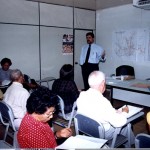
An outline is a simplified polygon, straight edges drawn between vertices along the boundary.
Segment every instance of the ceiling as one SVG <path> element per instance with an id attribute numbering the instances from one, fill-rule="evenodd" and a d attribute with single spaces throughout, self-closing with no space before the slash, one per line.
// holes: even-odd
<path id="1" fill-rule="evenodd" d="M 88 9 L 95 10 L 108 8 L 118 6 L 120 5 L 131 4 L 133 0 L 27 0 L 30 1 L 36 1 L 46 3 L 61 5 L 69 6 L 73 6 L 75 7 Z"/>

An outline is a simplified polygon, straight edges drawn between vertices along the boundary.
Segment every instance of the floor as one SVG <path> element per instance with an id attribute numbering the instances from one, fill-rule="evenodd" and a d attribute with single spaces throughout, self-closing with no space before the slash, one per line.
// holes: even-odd
<path id="1" fill-rule="evenodd" d="M 149 110 L 149 108 L 145 107 L 144 108 L 145 115 L 142 117 L 138 119 L 132 123 L 133 127 L 133 131 L 136 136 L 139 133 L 148 133 L 148 126 L 146 120 L 146 115 Z M 124 104 L 128 104 L 127 103 L 120 101 L 116 100 L 113 102 L 113 106 L 116 108 L 118 108 L 124 105 Z M 4 129 L 5 129 L 0 122 L 0 140 L 3 139 Z M 62 125 L 66 125 L 66 127 L 68 122 L 64 120 L 61 118 L 55 118 L 55 121 L 60 122 L 61 122 Z M 56 131 L 62 128 L 60 125 L 54 124 L 53 123 L 54 127 L 54 131 L 55 129 Z M 12 144 L 12 139 L 9 137 L 8 136 L 6 141 L 11 144 Z M 72 128 L 73 132 L 74 130 L 74 126 L 72 125 L 71 129 Z M 74 131 L 73 134 L 74 136 L 75 134 L 75 133 Z"/>

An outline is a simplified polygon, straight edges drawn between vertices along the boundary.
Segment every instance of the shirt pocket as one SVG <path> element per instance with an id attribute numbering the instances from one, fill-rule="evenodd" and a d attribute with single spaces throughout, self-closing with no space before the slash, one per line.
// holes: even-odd
<path id="1" fill-rule="evenodd" d="M 97 59 L 97 52 L 92 52 L 90 55 L 91 59 Z"/>

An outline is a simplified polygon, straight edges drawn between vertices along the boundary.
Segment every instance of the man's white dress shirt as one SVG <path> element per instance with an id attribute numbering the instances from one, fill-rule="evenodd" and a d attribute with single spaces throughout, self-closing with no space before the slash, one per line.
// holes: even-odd
<path id="1" fill-rule="evenodd" d="M 109 100 L 108 100 L 98 91 L 94 89 L 90 88 L 86 91 L 82 91 L 80 94 L 78 99 L 77 100 L 77 113 L 80 113 L 89 117 L 98 122 L 102 123 L 104 127 L 105 131 L 105 138 L 109 140 L 110 139 L 113 137 L 113 132 L 114 134 L 115 127 L 122 127 L 127 121 L 127 114 L 126 112 L 118 113 L 112 106 Z M 122 129 L 121 134 L 127 137 L 127 128 L 126 126 Z M 135 138 L 133 133 L 131 129 L 131 144 L 134 144 L 134 138 Z"/>
<path id="2" fill-rule="evenodd" d="M 109 100 L 108 100 L 98 91 L 94 89 L 90 88 L 89 90 L 81 92 L 79 98 L 77 100 L 77 112 L 85 115 L 88 116 L 93 119 L 104 124 L 105 128 L 105 130 L 108 130 L 110 128 L 110 124 L 114 126 L 115 127 L 120 127 L 126 123 L 127 121 L 126 117 L 126 113 L 121 113 L 121 114 L 116 112 L 116 109 L 113 108 Z"/>
<path id="3" fill-rule="evenodd" d="M 3 101 L 5 102 L 12 108 L 15 118 L 20 119 L 22 119 L 24 116 L 26 112 L 26 103 L 28 98 L 30 94 L 29 93 L 26 89 L 24 89 L 22 84 L 17 82 L 13 82 L 11 86 L 7 89 L 4 95 L 4 97 Z"/>
<path id="4" fill-rule="evenodd" d="M 88 63 L 97 64 L 101 61 L 99 60 L 104 60 L 101 58 L 104 52 L 104 49 L 100 46 L 94 43 L 92 45 L 91 43 L 91 48 L 90 55 L 88 61 Z M 83 65 L 85 62 L 86 57 L 89 45 L 90 44 L 87 44 L 83 46 L 81 51 L 80 60 L 80 65 Z"/>

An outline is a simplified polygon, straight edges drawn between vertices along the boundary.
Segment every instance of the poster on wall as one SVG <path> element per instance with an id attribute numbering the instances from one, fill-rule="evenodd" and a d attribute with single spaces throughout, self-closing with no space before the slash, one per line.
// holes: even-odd
<path id="1" fill-rule="evenodd" d="M 69 34 L 65 34 L 63 35 L 62 44 L 62 51 L 63 55 L 66 55 L 73 54 L 73 35 Z"/>

